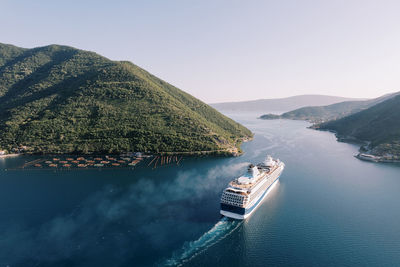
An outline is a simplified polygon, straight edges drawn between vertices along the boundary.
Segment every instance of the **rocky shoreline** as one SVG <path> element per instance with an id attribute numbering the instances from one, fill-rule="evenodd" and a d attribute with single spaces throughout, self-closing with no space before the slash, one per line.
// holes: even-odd
<path id="1" fill-rule="evenodd" d="M 328 131 L 335 134 L 338 142 L 350 143 L 360 145 L 359 152 L 355 157 L 361 160 L 373 162 L 390 163 L 400 163 L 400 154 L 394 153 L 391 151 L 394 146 L 400 146 L 400 144 L 382 144 L 375 147 L 371 147 L 371 142 L 360 140 L 352 136 L 345 136 L 339 135 L 336 131 L 330 130 L 320 129 L 317 125 L 313 125 L 307 128 L 323 131 Z"/>
<path id="2" fill-rule="evenodd" d="M 400 163 L 400 158 L 393 158 L 393 156 L 379 156 L 371 154 L 363 153 L 360 152 L 359 154 L 355 155 L 355 157 L 361 160 L 375 162 L 394 163 Z"/>
<path id="3" fill-rule="evenodd" d="M 21 153 L 15 153 L 11 154 L 4 154 L 0 155 L 0 159 L 3 158 L 16 157 L 22 155 Z"/>

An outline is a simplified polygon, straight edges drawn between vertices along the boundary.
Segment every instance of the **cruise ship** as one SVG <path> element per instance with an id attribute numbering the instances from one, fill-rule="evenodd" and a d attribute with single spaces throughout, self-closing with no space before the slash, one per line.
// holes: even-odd
<path id="1" fill-rule="evenodd" d="M 257 164 L 256 166 L 252 164 L 249 165 L 246 174 L 230 182 L 227 188 L 223 192 L 221 199 L 221 208 L 220 213 L 225 216 L 236 219 L 245 219 L 251 215 L 261 203 L 264 198 L 267 194 L 278 181 L 281 173 L 286 165 L 278 159 L 274 159 L 268 155 L 265 162 Z"/>

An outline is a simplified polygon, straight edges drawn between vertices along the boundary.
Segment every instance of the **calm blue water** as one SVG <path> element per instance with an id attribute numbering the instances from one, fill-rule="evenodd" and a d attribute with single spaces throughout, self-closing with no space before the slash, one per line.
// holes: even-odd
<path id="1" fill-rule="evenodd" d="M 235 158 L 204 158 L 183 160 L 180 166 L 168 166 L 152 170 L 143 166 L 136 169 L 55 171 L 45 170 L 8 170 L 31 158 L 0 159 L 0 266 L 149 266 L 160 265 L 209 266 L 368 266 L 392 266 L 400 264 L 400 208 L 400 166 L 393 164 L 377 164 L 359 161 L 352 156 L 358 151 L 356 146 L 337 142 L 333 134 L 307 129 L 308 124 L 300 121 L 264 121 L 255 119 L 256 114 L 231 115 L 256 133 L 254 140 L 243 145 L 245 155 Z M 262 161 L 267 153 L 277 156 L 287 164 L 278 184 L 252 216 L 244 222 L 221 219 L 219 212 L 219 200 L 221 192 L 230 180 L 244 171 L 247 163 Z"/>

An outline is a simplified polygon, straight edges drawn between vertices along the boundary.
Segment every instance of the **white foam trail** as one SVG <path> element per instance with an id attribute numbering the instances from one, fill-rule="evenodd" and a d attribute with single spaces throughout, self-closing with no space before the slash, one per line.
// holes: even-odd
<path id="1" fill-rule="evenodd" d="M 190 242 L 186 242 L 181 249 L 173 253 L 173 256 L 162 264 L 159 266 L 180 266 L 184 263 L 189 261 L 197 255 L 220 241 L 229 235 L 241 225 L 242 221 L 233 220 L 223 217 L 220 221 L 213 226 L 210 230 L 205 233 L 198 239 Z"/>

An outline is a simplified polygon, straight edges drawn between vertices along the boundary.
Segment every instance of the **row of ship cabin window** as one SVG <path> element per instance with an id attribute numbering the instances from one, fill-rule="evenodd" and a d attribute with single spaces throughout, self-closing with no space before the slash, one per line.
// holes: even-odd
<path id="1" fill-rule="evenodd" d="M 233 196 L 228 194 L 225 195 L 226 198 L 237 199 L 242 199 L 245 197 L 241 196 L 236 196 L 238 195 Z"/>
<path id="2" fill-rule="evenodd" d="M 242 200 L 235 197 L 225 196 L 225 200 L 231 202 L 241 204 L 242 202 Z"/>

